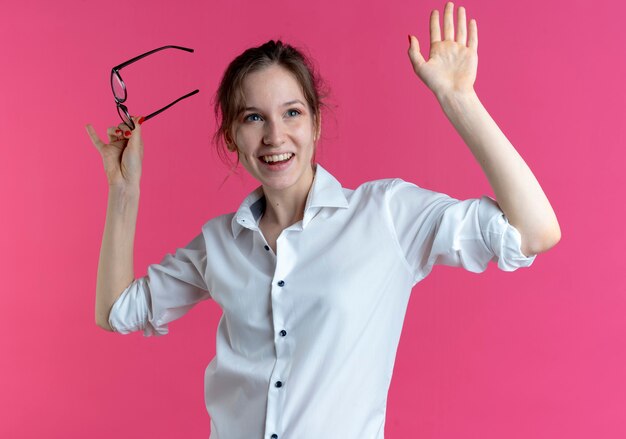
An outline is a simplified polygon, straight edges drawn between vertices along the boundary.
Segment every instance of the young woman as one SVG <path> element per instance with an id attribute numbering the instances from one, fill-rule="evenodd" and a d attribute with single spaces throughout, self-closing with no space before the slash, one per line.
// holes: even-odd
<path id="1" fill-rule="evenodd" d="M 429 274 L 434 264 L 456 265 L 475 272 L 484 271 L 491 259 L 504 271 L 530 265 L 537 254 L 548 250 L 561 239 L 556 216 L 535 177 L 479 101 L 473 89 L 477 68 L 477 25 L 472 19 L 467 30 L 464 7 L 459 8 L 455 39 L 452 2 L 444 10 L 442 37 L 436 9 L 431 16 L 431 55 L 428 62 L 422 57 L 417 39 L 410 36 L 409 58 L 418 77 L 433 91 L 446 114 L 484 170 L 499 202 L 487 197 L 460 201 L 397 179 L 367 182 L 354 190 L 346 189 L 313 158 L 321 130 L 321 101 L 317 79 L 307 59 L 293 47 L 274 41 L 246 50 L 228 66 L 217 94 L 216 113 L 222 118 L 216 136 L 261 185 L 244 200 L 237 212 L 211 219 L 188 245 L 149 267 L 147 277 L 133 278 L 133 241 L 137 214 L 143 149 L 139 117 L 131 133 L 125 125 L 108 129 L 109 144 L 102 142 L 89 124 L 87 129 L 104 162 L 110 188 L 108 210 L 98 270 L 96 321 L 103 329 L 124 333 L 143 329 L 145 335 L 166 335 L 168 323 L 184 315 L 195 303 L 211 297 L 224 310 L 217 332 L 216 355 L 205 371 L 205 399 L 211 419 L 211 439 L 288 438 L 383 438 L 387 395 L 407 303 L 412 287 Z"/>

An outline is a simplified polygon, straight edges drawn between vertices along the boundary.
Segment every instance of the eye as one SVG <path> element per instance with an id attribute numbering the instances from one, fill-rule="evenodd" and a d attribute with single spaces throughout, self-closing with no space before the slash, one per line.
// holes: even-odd
<path id="1" fill-rule="evenodd" d="M 295 113 L 294 117 L 296 115 L 302 114 L 301 113 L 299 110 L 295 109 L 291 109 L 287 111 L 288 114 Z"/>
<path id="2" fill-rule="evenodd" d="M 250 114 L 244 117 L 244 121 L 255 121 L 260 120 L 260 115 L 256 113 L 252 113 L 254 114 Z M 256 118 L 254 117 L 259 118 L 259 119 L 253 119 L 251 118 Z"/>

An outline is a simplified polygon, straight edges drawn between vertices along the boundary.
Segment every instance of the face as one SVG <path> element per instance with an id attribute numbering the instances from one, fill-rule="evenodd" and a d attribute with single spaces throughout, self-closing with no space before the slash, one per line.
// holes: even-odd
<path id="1" fill-rule="evenodd" d="M 313 178 L 313 172 L 311 163 L 318 134 L 315 129 L 314 118 L 304 97 L 298 82 L 289 71 L 278 65 L 273 65 L 258 71 L 248 74 L 244 80 L 243 89 L 245 100 L 245 110 L 238 118 L 231 130 L 232 136 L 229 148 L 238 152 L 240 162 L 251 175 L 261 183 L 266 190 L 277 191 L 308 191 Z"/>

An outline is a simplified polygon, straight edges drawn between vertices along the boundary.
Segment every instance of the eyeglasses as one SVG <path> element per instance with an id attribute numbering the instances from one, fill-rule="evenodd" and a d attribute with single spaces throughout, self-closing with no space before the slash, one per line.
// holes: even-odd
<path id="1" fill-rule="evenodd" d="M 182 50 L 193 53 L 193 49 L 170 45 L 155 49 L 133 58 L 112 68 L 111 76 L 111 85 L 118 112 L 122 120 L 131 130 L 135 130 L 135 125 L 128 111 L 127 107 L 123 104 L 127 98 L 127 91 L 126 86 L 119 72 L 123 68 L 147 56 L 164 49 L 170 48 Z M 157 115 L 175 104 L 181 100 L 189 97 L 199 92 L 197 89 L 183 96 L 164 107 L 144 117 L 145 121 Z"/>

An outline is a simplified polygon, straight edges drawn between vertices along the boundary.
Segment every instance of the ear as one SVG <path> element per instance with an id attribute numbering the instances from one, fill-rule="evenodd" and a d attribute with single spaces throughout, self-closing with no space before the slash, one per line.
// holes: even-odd
<path id="1" fill-rule="evenodd" d="M 319 139 L 321 135 L 321 124 L 322 126 L 321 112 L 319 112 L 316 116 L 316 126 L 317 124 L 316 131 L 314 137 L 314 139 L 315 141 L 320 140 Z"/>
<path id="2" fill-rule="evenodd" d="M 225 134 L 224 137 L 224 139 L 226 143 L 227 149 L 232 152 L 236 150 L 237 149 L 235 144 L 230 135 L 231 134 Z"/>

